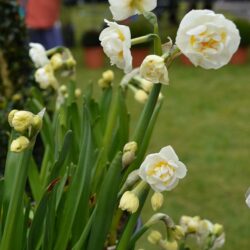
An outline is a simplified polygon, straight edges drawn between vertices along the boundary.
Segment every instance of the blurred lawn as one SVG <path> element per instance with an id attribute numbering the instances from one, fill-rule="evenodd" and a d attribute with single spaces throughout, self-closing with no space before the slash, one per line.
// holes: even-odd
<path id="1" fill-rule="evenodd" d="M 199 68 L 183 66 L 179 61 L 169 70 L 171 82 L 169 87 L 164 87 L 163 92 L 165 99 L 151 143 L 149 152 L 158 152 L 160 148 L 169 144 L 173 146 L 180 158 L 188 167 L 188 175 L 173 191 L 166 193 L 166 199 L 165 206 L 161 211 L 170 215 L 177 223 L 180 216 L 184 214 L 192 216 L 199 215 L 210 220 L 224 225 L 226 232 L 226 244 L 223 250 L 250 250 L 250 212 L 245 203 L 244 195 L 250 183 L 250 100 L 249 96 L 250 90 L 250 64 L 239 66 L 229 65 L 217 71 L 211 70 L 207 71 Z M 78 83 L 84 89 L 89 80 L 97 82 L 103 70 L 88 70 L 82 66 L 82 53 L 80 49 L 75 49 L 74 53 L 78 61 Z M 132 118 L 132 129 L 143 106 L 135 102 L 131 95 L 128 102 Z M 138 243 L 138 248 L 154 250 L 159 249 L 149 245 L 144 238 Z M 143 220 L 149 219 L 153 212 L 148 202 L 143 213 Z M 97 16 L 95 24 L 91 20 L 83 22 L 89 26 L 97 25 L 101 19 Z M 116 79 L 118 83 L 122 75 L 120 71 L 116 71 Z M 107 13 L 102 10 L 94 10 L 100 14 Z M 105 68 L 109 67 L 108 61 Z"/>

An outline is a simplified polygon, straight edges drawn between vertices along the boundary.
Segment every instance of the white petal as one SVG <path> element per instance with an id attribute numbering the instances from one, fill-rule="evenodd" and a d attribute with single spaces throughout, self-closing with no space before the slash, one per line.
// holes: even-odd
<path id="1" fill-rule="evenodd" d="M 187 172 L 187 168 L 186 168 L 185 164 L 180 161 L 178 161 L 178 168 L 177 166 L 176 170 L 175 174 L 176 172 L 176 177 L 180 178 L 181 179 L 185 177 Z"/>
<path id="2" fill-rule="evenodd" d="M 178 161 L 179 159 L 175 152 L 173 148 L 169 145 L 170 146 L 167 146 L 161 149 L 159 153 L 162 158 L 163 156 L 163 158 L 168 160 L 168 161 L 172 160 L 174 161 Z"/>

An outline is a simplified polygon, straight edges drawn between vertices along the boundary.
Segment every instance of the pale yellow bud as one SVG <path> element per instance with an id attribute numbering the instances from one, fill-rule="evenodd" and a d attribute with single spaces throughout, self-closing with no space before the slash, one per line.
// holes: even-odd
<path id="1" fill-rule="evenodd" d="M 134 98 L 139 102 L 143 104 L 147 101 L 148 97 L 148 95 L 145 91 L 141 90 L 137 90 L 135 93 Z"/>
<path id="2" fill-rule="evenodd" d="M 154 244 L 158 244 L 162 239 L 162 236 L 160 232 L 155 230 L 153 231 L 151 231 L 147 238 L 150 243 L 156 245 Z"/>
<path id="3" fill-rule="evenodd" d="M 63 95 L 67 93 L 67 87 L 65 85 L 61 85 L 59 89 L 59 90 Z"/>
<path id="4" fill-rule="evenodd" d="M 152 89 L 153 87 L 153 83 L 147 80 L 142 78 L 140 81 L 141 82 L 141 86 L 143 89 L 144 90 L 149 93 Z"/>
<path id="5" fill-rule="evenodd" d="M 20 101 L 22 99 L 22 95 L 19 93 L 16 94 L 12 96 L 12 100 L 15 102 Z"/>
<path id="6" fill-rule="evenodd" d="M 185 235 L 185 233 L 182 227 L 178 225 L 176 226 L 175 227 L 172 232 L 172 234 L 174 238 L 174 239 L 178 240 L 182 239 Z"/>
<path id="7" fill-rule="evenodd" d="M 163 241 L 161 245 L 165 248 L 163 249 L 170 250 L 178 250 L 179 248 L 178 249 L 178 245 L 177 241 L 164 241 L 164 243 Z"/>
<path id="8" fill-rule="evenodd" d="M 82 95 L 82 92 L 80 88 L 76 88 L 78 89 L 75 89 L 75 97 L 78 98 Z"/>
<path id="9" fill-rule="evenodd" d="M 16 113 L 15 111 L 12 121 L 12 125 L 14 129 L 18 132 L 22 133 L 29 128 L 32 124 L 34 115 L 30 112 L 26 111 L 17 111 Z"/>
<path id="10" fill-rule="evenodd" d="M 103 71 L 102 77 L 104 81 L 108 82 L 112 82 L 114 79 L 114 72 L 112 70 L 108 70 L 104 72 Z"/>
<path id="11" fill-rule="evenodd" d="M 39 115 L 35 115 L 33 118 L 32 125 L 35 130 L 40 131 L 42 127 L 42 119 Z"/>
<path id="12" fill-rule="evenodd" d="M 56 70 L 62 67 L 62 66 L 64 62 L 63 61 L 62 55 L 59 53 L 57 53 L 53 55 L 50 60 L 51 65 L 54 70 Z"/>
<path id="13" fill-rule="evenodd" d="M 135 157 L 135 153 L 131 151 L 126 151 L 128 152 L 123 153 L 122 160 L 123 166 L 125 167 L 129 165 L 134 161 Z"/>
<path id="14" fill-rule="evenodd" d="M 8 116 L 8 121 L 10 126 L 13 127 L 12 122 L 14 116 L 16 112 L 17 112 L 19 111 L 15 109 L 11 111 Z"/>
<path id="15" fill-rule="evenodd" d="M 123 152 L 132 151 L 132 152 L 136 152 L 138 148 L 138 146 L 136 142 L 135 141 L 131 141 L 131 142 L 126 143 L 123 149 Z"/>
<path id="16" fill-rule="evenodd" d="M 161 208 L 164 202 L 164 197 L 160 192 L 156 192 L 152 195 L 151 200 L 151 204 L 154 211 L 156 211 Z"/>
<path id="17" fill-rule="evenodd" d="M 29 145 L 30 142 L 29 139 L 24 136 L 22 136 L 18 137 L 15 141 L 14 139 L 11 144 L 10 149 L 11 152 L 15 152 L 17 153 L 21 152 L 26 149 Z"/>
<path id="18" fill-rule="evenodd" d="M 120 201 L 119 207 L 121 210 L 125 210 L 131 213 L 135 213 L 138 210 L 139 206 L 139 200 L 137 196 L 132 192 L 130 191 L 126 191 L 123 195 Z"/>
<path id="19" fill-rule="evenodd" d="M 109 88 L 111 86 L 111 82 L 106 81 L 102 78 L 98 80 L 98 84 L 100 88 L 101 87 L 103 89 Z"/>
<path id="20" fill-rule="evenodd" d="M 70 57 L 66 62 L 67 67 L 70 68 L 74 68 L 76 66 L 76 62 L 73 57 Z"/>
<path id="21" fill-rule="evenodd" d="M 218 223 L 214 224 L 213 229 L 214 230 L 212 230 L 214 235 L 218 236 L 222 235 L 222 234 L 224 231 L 224 229 L 222 225 L 220 224 L 216 224 Z"/>

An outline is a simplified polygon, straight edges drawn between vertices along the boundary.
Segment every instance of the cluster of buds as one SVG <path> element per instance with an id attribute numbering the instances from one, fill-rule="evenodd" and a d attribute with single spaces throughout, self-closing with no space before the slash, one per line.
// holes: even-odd
<path id="1" fill-rule="evenodd" d="M 75 70 L 76 63 L 72 55 L 68 49 L 64 48 L 57 48 L 47 51 L 45 49 L 41 44 L 35 43 L 30 43 L 31 48 L 29 53 L 32 60 L 37 69 L 35 73 L 35 81 L 39 84 L 40 88 L 45 89 L 52 87 L 55 89 L 58 89 L 58 84 L 57 80 L 55 76 L 55 71 L 61 69 L 63 70 L 62 75 L 68 75 L 72 74 Z"/>
<path id="2" fill-rule="evenodd" d="M 162 235 L 159 231 L 154 230 L 152 231 L 151 231 L 147 238 L 150 243 L 154 245 L 158 245 L 161 249 L 168 250 L 178 250 L 178 244 L 176 240 L 174 239 L 164 239 Z"/>
<path id="3" fill-rule="evenodd" d="M 8 120 L 10 126 L 20 135 L 16 138 L 18 139 L 13 140 L 11 144 L 10 149 L 12 152 L 21 152 L 23 151 L 32 145 L 33 145 L 36 135 L 38 134 L 42 127 L 42 120 L 45 110 L 44 108 L 43 110 L 36 115 L 28 111 L 25 111 L 13 110 L 9 113 Z"/>
<path id="4" fill-rule="evenodd" d="M 99 79 L 98 82 L 99 87 L 103 89 L 106 89 L 110 87 L 114 79 L 114 72 L 112 70 L 108 70 L 104 72 L 103 71 L 102 78 Z"/>
<path id="5" fill-rule="evenodd" d="M 223 246 L 225 241 L 225 235 L 224 230 L 222 225 L 217 223 L 214 224 L 208 220 L 204 219 L 201 219 L 201 218 L 197 216 L 193 217 L 186 216 L 182 216 L 180 220 L 180 225 L 182 228 L 185 234 L 186 239 L 189 236 L 195 237 L 198 245 L 206 249 L 217 249 Z"/>
<path id="6" fill-rule="evenodd" d="M 138 68 L 136 69 L 135 69 L 130 73 L 126 75 L 125 76 L 122 80 L 121 85 L 123 88 L 127 87 L 133 92 L 135 100 L 143 104 L 147 102 L 150 93 L 154 85 L 152 81 L 147 80 L 144 78 L 140 76 L 140 69 Z M 162 100 L 163 96 L 162 93 L 160 93 L 158 99 L 158 101 Z"/>

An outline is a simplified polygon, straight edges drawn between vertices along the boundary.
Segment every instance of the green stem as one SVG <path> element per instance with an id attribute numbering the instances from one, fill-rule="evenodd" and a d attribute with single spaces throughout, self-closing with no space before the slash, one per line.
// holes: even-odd
<path id="1" fill-rule="evenodd" d="M 136 38 L 132 39 L 131 42 L 132 46 L 134 45 L 141 44 L 149 42 L 153 40 L 160 40 L 160 37 L 156 34 L 150 34 L 148 35 L 143 36 Z"/>
<path id="2" fill-rule="evenodd" d="M 16 225 L 18 218 L 17 219 L 18 211 L 19 209 L 23 209 L 21 208 L 22 202 L 22 200 L 24 196 L 25 186 L 27 178 L 28 173 L 29 163 L 32 153 L 32 149 L 28 149 L 21 154 L 23 154 L 17 168 L 17 172 L 13 183 L 13 189 L 14 191 L 10 200 L 5 226 L 3 235 L 0 247 L 1 250 L 13 250 L 13 241 L 15 238 L 15 233 Z"/>

